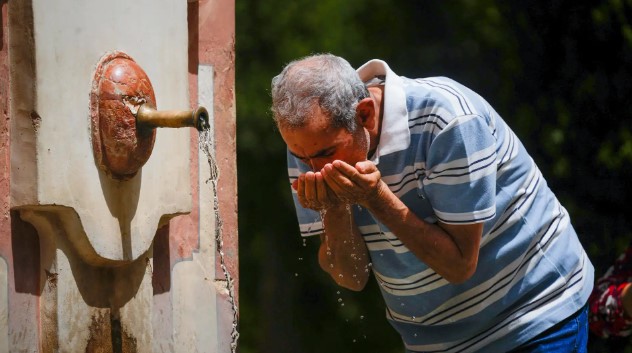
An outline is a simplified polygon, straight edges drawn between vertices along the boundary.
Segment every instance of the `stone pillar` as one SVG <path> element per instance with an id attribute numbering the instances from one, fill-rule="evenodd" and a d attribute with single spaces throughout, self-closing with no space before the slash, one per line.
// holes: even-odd
<path id="1" fill-rule="evenodd" d="M 0 41 L 0 246 L 0 352 L 228 352 L 236 350 L 238 302 L 234 78 L 234 1 L 190 1 L 185 3 L 153 0 L 100 2 L 27 0 L 1 3 Z M 136 174 L 127 180 L 112 179 L 94 160 L 90 134 L 90 91 L 99 57 L 115 51 L 125 52 L 145 70 L 154 88 L 158 109 L 193 109 L 202 104 L 211 115 L 210 149 L 212 160 L 200 152 L 198 131 L 189 128 L 158 131 L 152 155 Z"/>
<path id="2" fill-rule="evenodd" d="M 225 281 L 215 283 L 219 286 L 217 302 L 219 344 L 222 352 L 228 352 L 228 347 L 235 344 L 237 334 L 239 280 L 238 266 L 237 199 L 236 131 L 235 80 L 235 33 L 234 0 L 201 0 L 197 9 L 198 46 L 197 51 L 200 65 L 214 67 L 214 81 L 215 151 L 217 166 L 220 172 L 216 196 L 220 206 L 219 212 L 221 219 L 221 233 L 223 240 L 223 263 L 220 263 L 220 256 L 216 256 L 216 265 L 215 278 Z M 229 272 L 231 284 L 226 283 L 225 272 Z M 197 17 L 191 13 L 196 11 L 190 7 L 189 18 Z M 191 36 L 190 40 L 196 41 Z"/>

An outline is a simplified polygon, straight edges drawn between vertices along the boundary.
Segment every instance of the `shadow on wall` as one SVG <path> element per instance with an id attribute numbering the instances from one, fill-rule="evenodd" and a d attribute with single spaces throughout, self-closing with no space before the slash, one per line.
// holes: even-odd
<path id="1" fill-rule="evenodd" d="M 19 211 L 11 211 L 11 242 L 13 258 L 13 266 L 15 289 L 17 293 L 26 293 L 38 296 L 41 294 L 39 268 L 40 270 L 40 247 L 39 238 L 36 229 L 30 224 L 20 219 Z"/>
<path id="2" fill-rule="evenodd" d="M 42 294 L 45 281 L 51 281 L 55 274 L 48 273 L 44 274 L 40 273 L 42 251 L 46 253 L 54 252 L 58 246 L 68 257 L 80 291 L 87 304 L 97 307 L 110 307 L 112 303 L 110 298 L 111 292 L 117 292 L 117 300 L 120 306 L 132 297 L 140 285 L 148 260 L 148 256 L 141 256 L 138 260 L 119 267 L 100 267 L 88 265 L 78 255 L 67 239 L 52 239 L 48 241 L 44 240 L 44 249 L 41 249 L 40 238 L 34 226 L 20 218 L 19 211 L 15 210 L 11 212 L 11 240 L 15 289 L 19 293 L 26 293 L 38 296 Z M 169 239 L 169 228 L 168 223 L 157 231 L 153 246 L 153 269 L 152 282 L 154 295 L 169 292 L 171 288 L 171 261 Z M 47 258 L 52 258 L 53 254 L 48 254 Z M 125 282 L 119 285 L 115 282 Z"/>
<path id="3" fill-rule="evenodd" d="M 109 177 L 99 168 L 99 177 L 102 190 L 109 210 L 112 216 L 118 220 L 120 232 L 122 236 L 123 258 L 128 259 L 133 258 L 132 250 L 131 229 L 131 224 L 136 213 L 140 196 L 142 173 L 142 169 L 133 177 L 125 182 L 118 181 Z"/>
<path id="4" fill-rule="evenodd" d="M 88 264 L 79 254 L 76 248 L 77 244 L 72 244 L 62 222 L 57 215 L 45 215 L 56 230 L 52 236 L 45 235 L 41 237 L 34 226 L 20 218 L 19 211 L 11 211 L 11 230 L 14 277 L 16 292 L 42 296 L 46 284 L 55 286 L 58 274 L 47 271 L 56 257 L 54 253 L 58 250 L 63 252 L 68 260 L 76 285 L 85 303 L 91 307 L 102 308 L 121 307 L 133 298 L 140 286 L 150 261 L 150 252 L 133 261 L 124 263 L 119 266 L 96 266 Z M 159 277 L 169 277 L 163 275 Z"/>

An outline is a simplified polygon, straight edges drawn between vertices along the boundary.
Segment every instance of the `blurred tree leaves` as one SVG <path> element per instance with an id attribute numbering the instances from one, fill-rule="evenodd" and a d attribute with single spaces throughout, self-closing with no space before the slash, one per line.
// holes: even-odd
<path id="1" fill-rule="evenodd" d="M 629 103 L 632 90 L 632 0 L 585 1 L 545 0 L 503 1 L 495 0 L 413 1 L 360 0 L 281 1 L 236 0 L 236 76 L 240 259 L 240 353 L 353 352 L 387 353 L 404 351 L 398 336 L 387 323 L 379 290 L 373 281 L 365 291 L 356 293 L 337 288 L 318 267 L 316 259 L 317 239 L 300 240 L 285 168 L 285 147 L 270 117 L 270 80 L 290 61 L 312 53 L 329 52 L 345 57 L 356 67 L 373 58 L 382 58 L 400 75 L 411 77 L 442 75 L 454 78 L 483 95 L 513 128 L 542 170 L 550 186 L 568 210 L 599 276 L 632 238 L 631 224 L 632 130 L 632 110 Z M 590 337 L 591 352 L 620 352 L 622 342 L 606 342 Z"/>

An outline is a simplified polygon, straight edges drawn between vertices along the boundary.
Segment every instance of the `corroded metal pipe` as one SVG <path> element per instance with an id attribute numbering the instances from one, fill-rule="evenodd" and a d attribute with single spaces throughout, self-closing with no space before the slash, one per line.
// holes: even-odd
<path id="1" fill-rule="evenodd" d="M 193 127 L 200 131 L 206 130 L 210 127 L 208 111 L 204 107 L 200 106 L 196 110 L 178 111 L 175 110 L 159 111 L 148 104 L 143 104 L 138 109 L 136 116 L 137 125 L 144 127 L 154 128 L 161 127 L 179 128 L 182 127 Z"/>

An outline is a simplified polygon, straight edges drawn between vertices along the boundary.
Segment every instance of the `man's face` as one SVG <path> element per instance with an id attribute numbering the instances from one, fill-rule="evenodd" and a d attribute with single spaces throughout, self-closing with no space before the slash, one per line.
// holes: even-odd
<path id="1" fill-rule="evenodd" d="M 320 171 L 325 164 L 333 162 L 335 160 L 341 160 L 351 165 L 361 161 L 366 160 L 368 149 L 368 140 L 363 127 L 358 125 L 357 129 L 353 133 L 344 128 L 332 128 L 326 116 L 319 112 L 312 117 L 305 126 L 297 128 L 280 128 L 280 132 L 287 145 L 290 152 L 304 163 L 311 167 L 312 171 Z"/>

